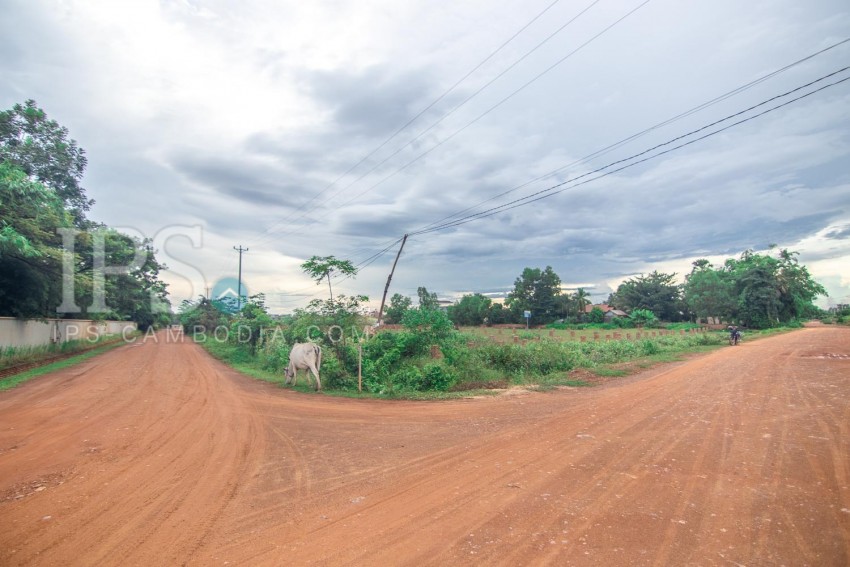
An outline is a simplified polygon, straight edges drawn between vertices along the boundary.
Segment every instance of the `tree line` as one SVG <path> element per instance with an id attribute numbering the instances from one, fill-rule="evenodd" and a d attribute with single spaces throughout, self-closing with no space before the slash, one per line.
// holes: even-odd
<path id="1" fill-rule="evenodd" d="M 747 250 L 737 258 L 729 258 L 720 266 L 715 266 L 705 259 L 698 259 L 682 284 L 677 282 L 677 274 L 656 271 L 626 279 L 606 300 L 607 305 L 646 320 L 657 319 L 670 322 L 689 321 L 713 317 L 755 328 L 768 328 L 820 316 L 822 311 L 814 305 L 815 298 L 827 295 L 824 287 L 813 279 L 806 267 L 798 262 L 798 253 L 780 248 L 775 256 Z M 550 265 L 543 269 L 525 268 L 502 304 L 480 293 L 465 295 L 447 310 L 450 318 L 457 325 L 525 323 L 525 312 L 530 312 L 532 324 L 548 324 L 558 321 L 569 323 L 601 323 L 602 310 L 586 311 L 591 296 L 583 287 L 569 293 L 562 290 L 562 281 Z M 412 307 L 412 299 L 396 293 L 391 299 L 386 318 L 387 323 L 400 322 L 405 312 Z M 418 291 L 420 305 L 437 307 L 436 296 L 421 286 Z"/>
<path id="2" fill-rule="evenodd" d="M 86 217 L 94 201 L 88 198 L 81 184 L 87 161 L 84 150 L 70 137 L 67 129 L 53 120 L 32 99 L 0 113 L 0 306 L 0 316 L 31 318 L 58 317 L 134 320 L 143 328 L 171 320 L 165 283 L 158 276 L 165 267 L 156 260 L 150 241 L 129 236 Z M 126 271 L 101 269 L 116 266 L 129 266 Z"/>

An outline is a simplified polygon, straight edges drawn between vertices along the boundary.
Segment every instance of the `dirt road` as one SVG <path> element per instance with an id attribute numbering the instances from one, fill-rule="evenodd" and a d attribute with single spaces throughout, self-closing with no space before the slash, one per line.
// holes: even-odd
<path id="1" fill-rule="evenodd" d="M 364 401 L 295 393 L 247 379 L 226 369 L 192 344 L 165 340 L 138 342 L 0 394 L 0 565 L 324 565 L 471 564 L 494 565 L 850 565 L 850 329 L 824 326 L 737 346 L 603 386 L 437 403 Z"/>

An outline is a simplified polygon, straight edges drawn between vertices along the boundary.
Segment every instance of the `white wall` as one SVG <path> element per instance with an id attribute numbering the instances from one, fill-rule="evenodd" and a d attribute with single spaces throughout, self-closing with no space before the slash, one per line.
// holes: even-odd
<path id="1" fill-rule="evenodd" d="M 4 347 L 13 346 L 37 346 L 72 340 L 93 339 L 99 336 L 111 334 L 119 335 L 123 333 L 129 334 L 137 328 L 136 322 L 126 321 L 103 321 L 60 319 L 20 319 L 5 317 L 0 317 L 0 346 Z"/>

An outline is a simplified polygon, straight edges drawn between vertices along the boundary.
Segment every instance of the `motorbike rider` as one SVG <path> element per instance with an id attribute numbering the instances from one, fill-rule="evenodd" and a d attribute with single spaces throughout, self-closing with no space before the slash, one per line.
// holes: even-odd
<path id="1" fill-rule="evenodd" d="M 729 325 L 728 329 L 730 333 L 730 344 L 736 344 L 740 338 L 740 332 L 737 326 Z"/>

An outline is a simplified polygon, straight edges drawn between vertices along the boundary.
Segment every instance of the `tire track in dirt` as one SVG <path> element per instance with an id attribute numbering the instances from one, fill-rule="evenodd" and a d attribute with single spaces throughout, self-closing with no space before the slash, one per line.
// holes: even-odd
<path id="1" fill-rule="evenodd" d="M 822 357 L 811 357 L 812 351 L 822 353 L 825 346 L 830 352 L 843 349 L 846 353 L 850 345 L 845 342 L 817 344 L 802 340 L 796 346 L 795 357 L 779 367 L 777 378 L 786 385 L 789 395 L 786 403 L 797 419 L 792 421 L 788 416 L 784 419 L 783 440 L 774 448 L 780 456 L 775 473 L 777 480 L 774 486 L 777 496 L 775 507 L 799 549 L 800 557 L 810 564 L 821 564 L 825 555 L 823 542 L 816 543 L 807 537 L 809 530 L 807 523 L 814 522 L 813 515 L 819 516 L 818 522 L 829 519 L 831 525 L 847 525 L 850 512 L 848 494 L 847 423 L 850 416 L 846 404 L 834 402 L 844 397 L 834 395 L 850 386 L 850 361 L 842 359 L 834 360 L 832 364 L 824 365 Z M 799 486 L 808 486 L 810 490 L 825 486 L 837 495 L 836 502 L 827 509 L 816 512 L 806 506 L 805 499 L 789 492 Z M 821 382 L 817 379 L 826 366 L 843 370 L 844 381 Z M 826 547 L 837 548 L 841 542 L 839 537 L 829 542 Z M 795 485 L 779 482 L 790 477 L 794 479 Z M 769 544 L 766 539 L 762 547 L 767 555 Z"/>
<path id="2" fill-rule="evenodd" d="M 14 528 L 3 535 L 3 550 L 13 550 L 12 563 L 65 564 L 70 557 L 87 564 L 153 564 L 164 558 L 170 562 L 191 554 L 202 545 L 207 534 L 234 496 L 241 478 L 263 450 L 257 419 L 234 398 L 222 397 L 217 375 L 192 372 L 181 376 L 155 376 L 145 361 L 156 363 L 161 349 L 172 349 L 190 365 L 204 367 L 194 345 L 148 343 L 141 347 L 125 347 L 125 356 L 100 359 L 95 368 L 76 369 L 68 387 L 77 387 L 81 376 L 101 376 L 84 387 L 86 391 L 109 400 L 98 413 L 94 402 L 81 408 L 100 424 L 92 433 L 99 451 L 77 463 L 75 476 L 50 492 L 53 502 L 40 502 L 44 515 L 28 518 L 30 524 L 39 521 L 40 544 L 34 553 L 19 545 L 22 539 Z M 55 415 L 41 435 L 69 439 L 80 438 L 78 420 Z M 230 423 L 211 431 L 208 425 L 229 415 Z M 130 437 L 120 435 L 130 422 L 139 424 Z M 104 517 L 112 519 L 105 530 Z M 24 525 L 26 518 L 15 521 Z"/>

